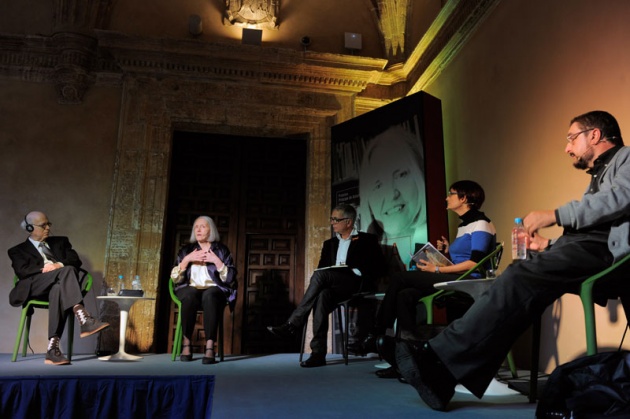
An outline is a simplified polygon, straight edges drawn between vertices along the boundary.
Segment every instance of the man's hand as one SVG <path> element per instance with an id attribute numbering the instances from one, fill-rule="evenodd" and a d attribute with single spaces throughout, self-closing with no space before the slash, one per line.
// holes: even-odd
<path id="1" fill-rule="evenodd" d="M 539 252 L 544 250 L 548 247 L 549 243 L 549 239 L 542 236 L 537 233 L 533 233 L 535 234 L 529 238 L 527 242 L 528 242 L 528 249 Z"/>
<path id="2" fill-rule="evenodd" d="M 530 238 L 533 238 L 535 233 L 541 228 L 549 227 L 556 224 L 555 211 L 553 210 L 547 210 L 543 211 L 535 211 L 531 212 L 524 218 L 523 223 L 524 227 Z"/>
<path id="3" fill-rule="evenodd" d="M 59 269 L 63 266 L 62 264 L 57 262 L 58 263 L 49 263 L 45 264 L 42 270 L 42 273 L 45 273 L 50 272 Z"/>

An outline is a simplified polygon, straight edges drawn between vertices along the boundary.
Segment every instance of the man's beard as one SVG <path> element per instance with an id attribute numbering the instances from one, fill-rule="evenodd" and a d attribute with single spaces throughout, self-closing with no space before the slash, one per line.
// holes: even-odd
<path id="1" fill-rule="evenodd" d="M 575 168 L 581 170 L 585 170 L 589 168 L 588 163 L 593 157 L 593 152 L 590 146 L 573 164 Z"/>
<path id="2" fill-rule="evenodd" d="M 588 163 L 580 158 L 573 163 L 574 167 L 579 170 L 584 170 L 588 169 Z"/>

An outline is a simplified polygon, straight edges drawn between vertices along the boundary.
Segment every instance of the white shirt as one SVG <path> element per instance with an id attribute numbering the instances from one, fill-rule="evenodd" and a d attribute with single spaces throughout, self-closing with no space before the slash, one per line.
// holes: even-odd
<path id="1" fill-rule="evenodd" d="M 347 254 L 349 249 L 350 244 L 354 235 L 356 235 L 359 233 L 354 228 L 350 235 L 347 239 L 342 238 L 340 234 L 336 232 L 336 235 L 339 240 L 339 244 L 336 257 L 336 265 L 346 265 Z M 358 269 L 354 268 L 352 270 L 357 276 L 361 276 L 361 272 Z"/>
<path id="2" fill-rule="evenodd" d="M 44 260 L 44 264 L 52 264 L 53 262 L 46 257 L 46 256 L 41 249 L 40 244 L 41 242 L 35 240 L 29 237 L 29 241 L 33 244 Z M 50 249 L 50 248 L 47 243 L 44 242 L 44 245 Z"/>

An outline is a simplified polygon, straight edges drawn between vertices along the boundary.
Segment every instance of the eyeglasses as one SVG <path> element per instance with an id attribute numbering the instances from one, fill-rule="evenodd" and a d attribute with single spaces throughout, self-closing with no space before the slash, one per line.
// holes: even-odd
<path id="1" fill-rule="evenodd" d="M 350 219 L 348 218 L 342 218 L 330 217 L 330 222 L 336 224 L 342 221 Z"/>
<path id="2" fill-rule="evenodd" d="M 39 227 L 43 229 L 49 228 L 53 225 L 52 224 L 51 222 L 47 222 L 40 225 L 34 224 L 32 225 L 38 227 Z"/>
<path id="3" fill-rule="evenodd" d="M 451 196 L 452 195 L 458 195 L 458 192 L 454 191 L 456 192 L 451 191 L 447 191 L 447 197 Z"/>
<path id="4" fill-rule="evenodd" d="M 571 143 L 580 135 L 587 132 L 594 130 L 596 128 L 590 128 L 576 133 L 574 134 L 568 134 L 566 138 L 569 143 Z"/>

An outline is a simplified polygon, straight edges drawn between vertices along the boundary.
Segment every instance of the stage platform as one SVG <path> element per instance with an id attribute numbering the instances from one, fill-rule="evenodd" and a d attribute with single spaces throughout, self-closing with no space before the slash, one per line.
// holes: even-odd
<path id="1" fill-rule="evenodd" d="M 341 355 L 329 355 L 327 367 L 309 369 L 301 368 L 298 363 L 299 354 L 283 354 L 252 356 L 227 356 L 225 362 L 213 365 L 201 365 L 201 354 L 196 354 L 193 363 L 172 362 L 169 354 L 144 354 L 140 361 L 116 362 L 101 361 L 94 355 L 74 355 L 71 366 L 44 365 L 44 354 L 29 354 L 26 358 L 18 357 L 17 362 L 10 362 L 10 354 L 0 354 L 0 378 L 35 377 L 53 377 L 57 380 L 72 379 L 83 376 L 99 381 L 99 377 L 105 378 L 131 376 L 149 380 L 153 377 L 173 376 L 174 380 L 181 377 L 212 376 L 214 385 L 210 417 L 215 418 L 342 418 L 359 417 L 363 419 L 391 417 L 406 418 L 432 418 L 442 414 L 431 410 L 421 401 L 413 388 L 394 379 L 380 379 L 375 376 L 376 366 L 382 362 L 375 357 L 350 357 L 349 365 L 344 365 Z M 520 394 L 486 395 L 480 400 L 469 394 L 457 392 L 449 406 L 449 419 L 478 418 L 507 418 L 514 419 L 534 417 L 535 405 L 528 403 L 526 396 Z M 528 377 L 524 376 L 520 379 L 526 381 Z"/>

